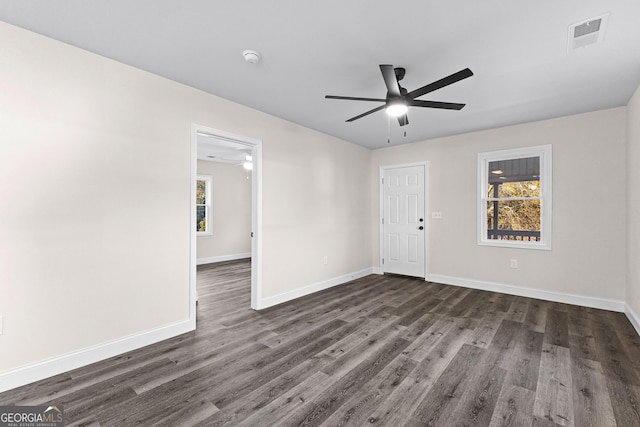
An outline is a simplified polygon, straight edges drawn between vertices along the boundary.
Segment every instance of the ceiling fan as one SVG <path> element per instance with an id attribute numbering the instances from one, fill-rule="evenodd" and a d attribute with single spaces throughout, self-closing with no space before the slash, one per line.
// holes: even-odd
<path id="1" fill-rule="evenodd" d="M 387 94 L 385 99 L 377 98 L 368 98 L 326 95 L 325 98 L 332 99 L 379 102 L 383 102 L 383 105 L 346 120 L 346 122 L 351 122 L 383 109 L 385 109 L 388 115 L 397 117 L 400 127 L 409 124 L 407 115 L 408 107 L 421 107 L 442 109 L 459 110 L 463 108 L 466 104 L 421 100 L 414 99 L 472 76 L 473 72 L 468 68 L 462 70 L 429 84 L 409 92 L 398 83 L 404 78 L 406 71 L 404 68 L 394 68 L 393 65 L 379 65 L 387 90 Z"/>

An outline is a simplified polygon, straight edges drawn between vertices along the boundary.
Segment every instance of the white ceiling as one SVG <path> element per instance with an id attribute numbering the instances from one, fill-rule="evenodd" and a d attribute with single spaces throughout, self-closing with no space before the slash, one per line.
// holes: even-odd
<path id="1" fill-rule="evenodd" d="M 252 154 L 252 150 L 250 146 L 240 143 L 215 136 L 206 134 L 198 133 L 197 138 L 197 159 L 202 160 L 241 165 L 247 160 L 247 156 Z"/>
<path id="2" fill-rule="evenodd" d="M 420 0 L 332 0 L 316 1 L 294 0 L 224 0 L 1 0 L 0 20 L 5 21 L 308 127 L 371 148 L 386 146 L 389 133 L 392 145 L 402 143 L 625 105 L 640 83 L 640 0 L 541 0 L 537 1 L 457 0 L 446 1 Z M 419 99 L 467 103 L 462 111 L 410 108 L 408 126 L 401 128 L 381 111 L 347 124 L 344 120 L 375 107 L 376 103 L 324 99 L 325 94 L 380 98 L 387 94 L 378 64 L 390 64 L 407 68 L 407 75 L 401 84 L 410 91 L 467 67 L 476 75 Z M 609 12 L 607 28 L 602 43 L 567 52 L 568 26 Z M 263 60 L 255 65 L 244 62 L 241 52 L 247 48 L 261 51 Z"/>

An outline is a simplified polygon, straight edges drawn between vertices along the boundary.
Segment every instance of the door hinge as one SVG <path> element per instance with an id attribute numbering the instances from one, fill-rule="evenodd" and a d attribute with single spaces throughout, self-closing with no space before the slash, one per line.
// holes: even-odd
<path id="1" fill-rule="evenodd" d="M 384 224 L 384 218 L 382 218 L 382 224 Z"/>
<path id="2" fill-rule="evenodd" d="M 382 258 L 382 263 L 384 266 L 384 258 Z"/>
<path id="3" fill-rule="evenodd" d="M 382 178 L 382 184 L 384 184 L 384 178 Z"/>
<path id="4" fill-rule="evenodd" d="M 251 233 L 251 237 L 254 237 L 254 233 L 252 231 Z"/>

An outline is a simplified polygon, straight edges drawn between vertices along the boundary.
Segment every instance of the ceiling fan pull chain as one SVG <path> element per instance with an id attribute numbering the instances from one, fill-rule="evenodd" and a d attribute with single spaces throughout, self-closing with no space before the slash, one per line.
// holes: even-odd
<path id="1" fill-rule="evenodd" d="M 391 117 L 389 116 L 387 116 L 388 122 L 388 139 L 387 143 L 390 144 L 390 123 Z"/>

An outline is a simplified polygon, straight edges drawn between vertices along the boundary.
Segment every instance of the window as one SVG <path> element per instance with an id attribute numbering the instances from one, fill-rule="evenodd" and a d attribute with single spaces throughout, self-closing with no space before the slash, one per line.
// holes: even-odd
<path id="1" fill-rule="evenodd" d="M 196 179 L 196 227 L 197 235 L 208 235 L 212 234 L 211 213 L 211 176 L 202 175 L 198 175 Z"/>
<path id="2" fill-rule="evenodd" d="M 551 145 L 483 153 L 478 154 L 478 244 L 483 245 L 540 249 L 551 249 L 551 203 L 552 199 L 551 184 Z"/>

